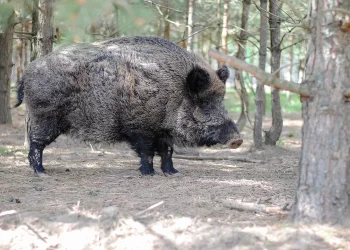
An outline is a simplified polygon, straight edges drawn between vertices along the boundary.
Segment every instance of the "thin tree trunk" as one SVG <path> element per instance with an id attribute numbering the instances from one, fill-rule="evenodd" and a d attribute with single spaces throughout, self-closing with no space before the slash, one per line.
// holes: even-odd
<path id="1" fill-rule="evenodd" d="M 10 94 L 11 74 L 13 65 L 12 60 L 12 55 L 14 24 L 14 11 L 9 16 L 7 24 L 3 26 L 4 29 L 2 33 L 0 33 L 0 124 L 12 124 L 12 121 L 10 109 Z"/>
<path id="2" fill-rule="evenodd" d="M 247 121 L 249 113 L 249 97 L 245 85 L 243 78 L 242 71 L 240 70 L 236 70 L 235 75 L 235 83 L 236 89 L 240 97 L 241 101 L 241 113 L 239 118 L 236 124 L 239 131 L 242 131 Z M 248 25 L 249 9 L 250 11 L 251 0 L 244 0 L 242 9 L 241 30 L 238 41 L 239 47 L 238 51 L 236 55 L 238 59 L 245 59 L 246 47 L 247 42 L 248 38 L 248 32 L 247 34 Z"/>
<path id="3" fill-rule="evenodd" d="M 194 24 L 194 17 L 195 1 L 193 0 L 188 0 L 188 11 L 187 28 L 188 37 L 187 42 L 187 49 L 188 51 L 192 51 L 193 49 L 193 45 L 194 37 L 192 36 L 193 32 Z"/>
<path id="4" fill-rule="evenodd" d="M 32 27 L 32 31 L 33 37 L 31 47 L 31 62 L 37 58 L 45 55 L 52 51 L 54 37 L 53 34 L 53 25 L 52 21 L 53 15 L 53 0 L 33 0 Z M 25 139 L 24 146 L 28 147 L 29 136 L 30 132 L 30 120 L 26 111 L 25 126 Z"/>
<path id="5" fill-rule="evenodd" d="M 170 40 L 170 30 L 171 32 L 170 22 L 166 20 L 166 19 L 170 17 L 171 10 L 167 8 L 164 9 L 166 10 L 162 13 L 165 13 L 164 18 L 164 38 L 168 40 Z M 171 5 L 171 0 L 166 0 L 165 3 L 166 1 L 165 5 L 166 7 L 170 7 Z"/>
<path id="6" fill-rule="evenodd" d="M 348 17 L 337 12 L 325 11 L 331 9 L 343 9 L 350 12 L 350 4 L 335 0 L 312 0 L 309 6 L 309 25 L 311 34 L 309 42 L 306 69 L 306 82 L 312 98 L 302 99 L 303 109 L 302 151 L 300 164 L 299 180 L 293 218 L 295 222 L 343 223 L 349 223 L 350 213 L 350 110 L 349 102 L 342 96 L 350 87 L 349 75 L 350 61 L 350 37 L 348 32 L 341 31 L 341 26 L 336 24 L 348 22 Z"/>
<path id="7" fill-rule="evenodd" d="M 293 45 L 294 41 L 294 37 L 292 34 L 291 39 L 290 56 L 290 81 L 293 81 L 293 72 L 294 64 L 293 66 L 294 62 L 294 47 Z M 288 103 L 290 101 L 290 97 L 291 93 L 289 92 L 287 92 L 287 99 Z"/>
<path id="8" fill-rule="evenodd" d="M 222 27 L 221 16 L 221 0 L 217 0 L 217 23 L 216 40 L 215 38 L 216 44 L 216 50 L 219 50 L 221 45 L 221 34 L 222 30 L 221 25 Z M 217 67 L 220 68 L 220 66 L 221 66 L 219 61 L 217 61 Z"/>
<path id="9" fill-rule="evenodd" d="M 269 21 L 270 25 L 271 53 L 271 72 L 274 73 L 276 78 L 280 79 L 280 72 L 278 71 L 280 67 L 281 50 L 280 49 L 280 27 L 279 0 L 270 0 L 269 11 L 270 9 Z M 281 109 L 279 90 L 275 88 L 271 92 L 272 110 L 272 125 L 269 131 L 265 135 L 265 145 L 275 145 L 279 139 L 282 131 L 283 125 L 283 121 Z"/>
<path id="10" fill-rule="evenodd" d="M 23 61 L 24 59 L 23 65 L 24 70 L 28 65 L 29 58 L 28 56 L 29 48 L 29 44 L 28 39 L 24 39 L 24 50 L 23 54 L 24 56 Z M 24 31 L 28 33 L 29 31 L 30 33 L 30 22 L 27 20 L 26 19 L 24 26 Z"/>
<path id="11" fill-rule="evenodd" d="M 259 83 L 258 82 L 256 89 L 255 101 L 256 107 L 253 136 L 255 148 L 259 149 L 263 147 L 262 125 L 264 112 L 265 102 L 264 104 L 265 96 L 264 85 Z M 268 32 L 267 19 L 267 0 L 260 0 L 260 38 L 259 61 L 259 68 L 264 71 L 266 66 L 267 48 L 267 36 Z"/>
<path id="12" fill-rule="evenodd" d="M 222 25 L 223 25 L 222 29 L 221 38 L 222 46 L 222 52 L 225 54 L 227 54 L 227 47 L 228 29 L 228 20 L 229 2 L 231 1 L 227 0 L 224 0 L 223 11 L 223 21 Z"/>

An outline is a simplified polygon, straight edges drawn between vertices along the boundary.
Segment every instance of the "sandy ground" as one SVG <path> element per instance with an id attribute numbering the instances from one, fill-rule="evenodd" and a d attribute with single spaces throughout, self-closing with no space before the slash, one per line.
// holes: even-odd
<path id="1" fill-rule="evenodd" d="M 193 154 L 242 157 L 253 160 L 260 160 L 265 163 L 220 160 L 210 161 L 202 161 L 174 159 L 174 165 L 183 175 L 165 177 L 159 169 L 159 159 L 155 158 L 158 174 L 151 177 L 141 177 L 138 171 L 138 159 L 126 145 L 93 145 L 93 151 L 90 146 L 61 136 L 44 151 L 44 164 L 50 177 L 44 178 L 36 177 L 28 166 L 26 151 L 23 147 L 23 110 L 18 110 L 13 114 L 14 126 L 0 126 L 0 205 L 0 249 L 350 249 L 350 230 L 346 228 L 314 225 L 294 225 L 290 223 L 290 210 L 292 206 L 297 182 L 302 120 L 298 114 L 285 115 L 284 130 L 278 147 L 267 148 L 263 151 L 251 151 L 252 141 L 252 132 L 248 127 L 242 135 L 245 141 L 243 146 L 237 150 L 226 150 L 218 148 L 188 149 L 179 149 L 182 153 Z M 223 204 L 232 200 L 287 209 L 279 213 L 265 213 L 231 209 Z M 264 126 L 268 128 L 270 120 L 266 119 Z"/>

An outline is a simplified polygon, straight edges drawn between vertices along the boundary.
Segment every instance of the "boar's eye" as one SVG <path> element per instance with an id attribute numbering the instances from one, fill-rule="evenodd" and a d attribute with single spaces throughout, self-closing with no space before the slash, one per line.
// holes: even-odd
<path id="1" fill-rule="evenodd" d="M 209 73 L 205 70 L 201 68 L 197 67 L 194 67 L 188 74 L 186 79 L 186 83 L 191 93 L 196 95 L 205 90 L 210 86 L 210 78 Z"/>
<path id="2" fill-rule="evenodd" d="M 225 65 L 224 64 L 221 68 L 216 71 L 217 75 L 222 82 L 225 83 L 226 83 L 227 79 L 228 79 L 230 74 L 227 66 Z"/>

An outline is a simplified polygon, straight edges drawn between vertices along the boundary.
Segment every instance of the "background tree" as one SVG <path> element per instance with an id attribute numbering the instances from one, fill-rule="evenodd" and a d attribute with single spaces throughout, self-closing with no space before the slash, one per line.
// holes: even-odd
<path id="1" fill-rule="evenodd" d="M 255 148 L 260 149 L 263 145 L 262 128 L 262 124 L 265 106 L 265 93 L 263 84 L 257 84 L 256 89 L 255 101 L 256 109 L 254 123 L 254 130 L 253 134 L 254 144 Z M 266 67 L 267 45 L 267 37 L 268 33 L 267 20 L 267 0 L 260 0 L 260 33 L 259 64 L 259 68 L 264 71 Z"/>
<path id="2" fill-rule="evenodd" d="M 242 131 L 246 123 L 249 118 L 249 97 L 246 89 L 245 84 L 241 70 L 236 70 L 235 75 L 235 85 L 239 96 L 241 101 L 241 112 L 239 118 L 237 122 L 237 127 L 239 131 Z M 251 0 L 244 0 L 242 7 L 241 30 L 238 39 L 238 50 L 236 56 L 240 59 L 245 59 L 247 41 L 248 39 L 248 22 Z"/>
<path id="3" fill-rule="evenodd" d="M 222 30 L 221 37 L 222 49 L 223 53 L 227 54 L 227 49 L 228 31 L 228 23 L 229 5 L 230 1 L 228 0 L 224 0 L 223 9 Z"/>
<path id="4" fill-rule="evenodd" d="M 12 121 L 10 109 L 10 96 L 11 74 L 13 64 L 12 60 L 13 42 L 14 20 L 14 11 L 12 6 L 8 4 L 4 3 L 0 3 L 0 8 L 4 11 L 0 11 L 1 16 L 0 19 L 0 124 L 12 124 Z"/>
<path id="5" fill-rule="evenodd" d="M 188 2 L 188 9 L 187 32 L 188 36 L 187 43 L 187 50 L 192 51 L 193 49 L 193 41 L 194 37 L 193 35 L 194 21 L 194 17 L 195 1 L 193 0 L 187 0 Z"/>
<path id="6" fill-rule="evenodd" d="M 281 24 L 280 15 L 280 11 L 279 0 L 270 0 L 269 5 L 269 16 L 270 30 L 271 52 L 271 72 L 276 78 L 280 79 L 280 61 L 281 57 L 280 38 L 280 22 Z M 271 95 L 272 109 L 272 125 L 269 131 L 265 133 L 265 144 L 270 145 L 276 145 L 276 143 L 279 139 L 282 131 L 283 126 L 283 122 L 281 106 L 280 101 L 280 92 L 277 88 L 273 88 Z"/>

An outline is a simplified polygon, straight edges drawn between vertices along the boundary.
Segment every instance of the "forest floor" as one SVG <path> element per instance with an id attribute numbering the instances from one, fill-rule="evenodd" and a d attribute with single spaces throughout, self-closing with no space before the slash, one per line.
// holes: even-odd
<path id="1" fill-rule="evenodd" d="M 155 169 L 159 172 L 154 176 L 141 177 L 137 170 L 139 161 L 133 152 L 124 144 L 113 145 L 93 145 L 94 150 L 88 145 L 61 136 L 44 151 L 44 163 L 49 177 L 38 178 L 28 166 L 26 151 L 23 146 L 23 130 L 24 110 L 13 110 L 14 126 L 0 125 L 0 249 L 350 249 L 350 229 L 338 226 L 294 225 L 290 222 L 290 211 L 295 195 L 301 146 L 301 130 L 302 122 L 300 114 L 284 114 L 284 128 L 278 147 L 268 147 L 261 151 L 252 151 L 252 131 L 247 127 L 242 134 L 245 143 L 237 150 L 230 150 L 217 148 L 187 149 L 180 149 L 181 153 L 192 154 L 240 157 L 250 160 L 260 160 L 264 163 L 221 160 L 206 161 L 174 159 L 174 166 L 183 174 L 165 177 L 159 169 L 159 158 L 155 158 Z M 267 213 L 233 209 L 228 204 L 232 201 L 239 201 L 245 204 L 250 203 L 286 209 L 279 212 Z M 267 129 L 272 121 L 267 117 L 263 125 Z"/>

